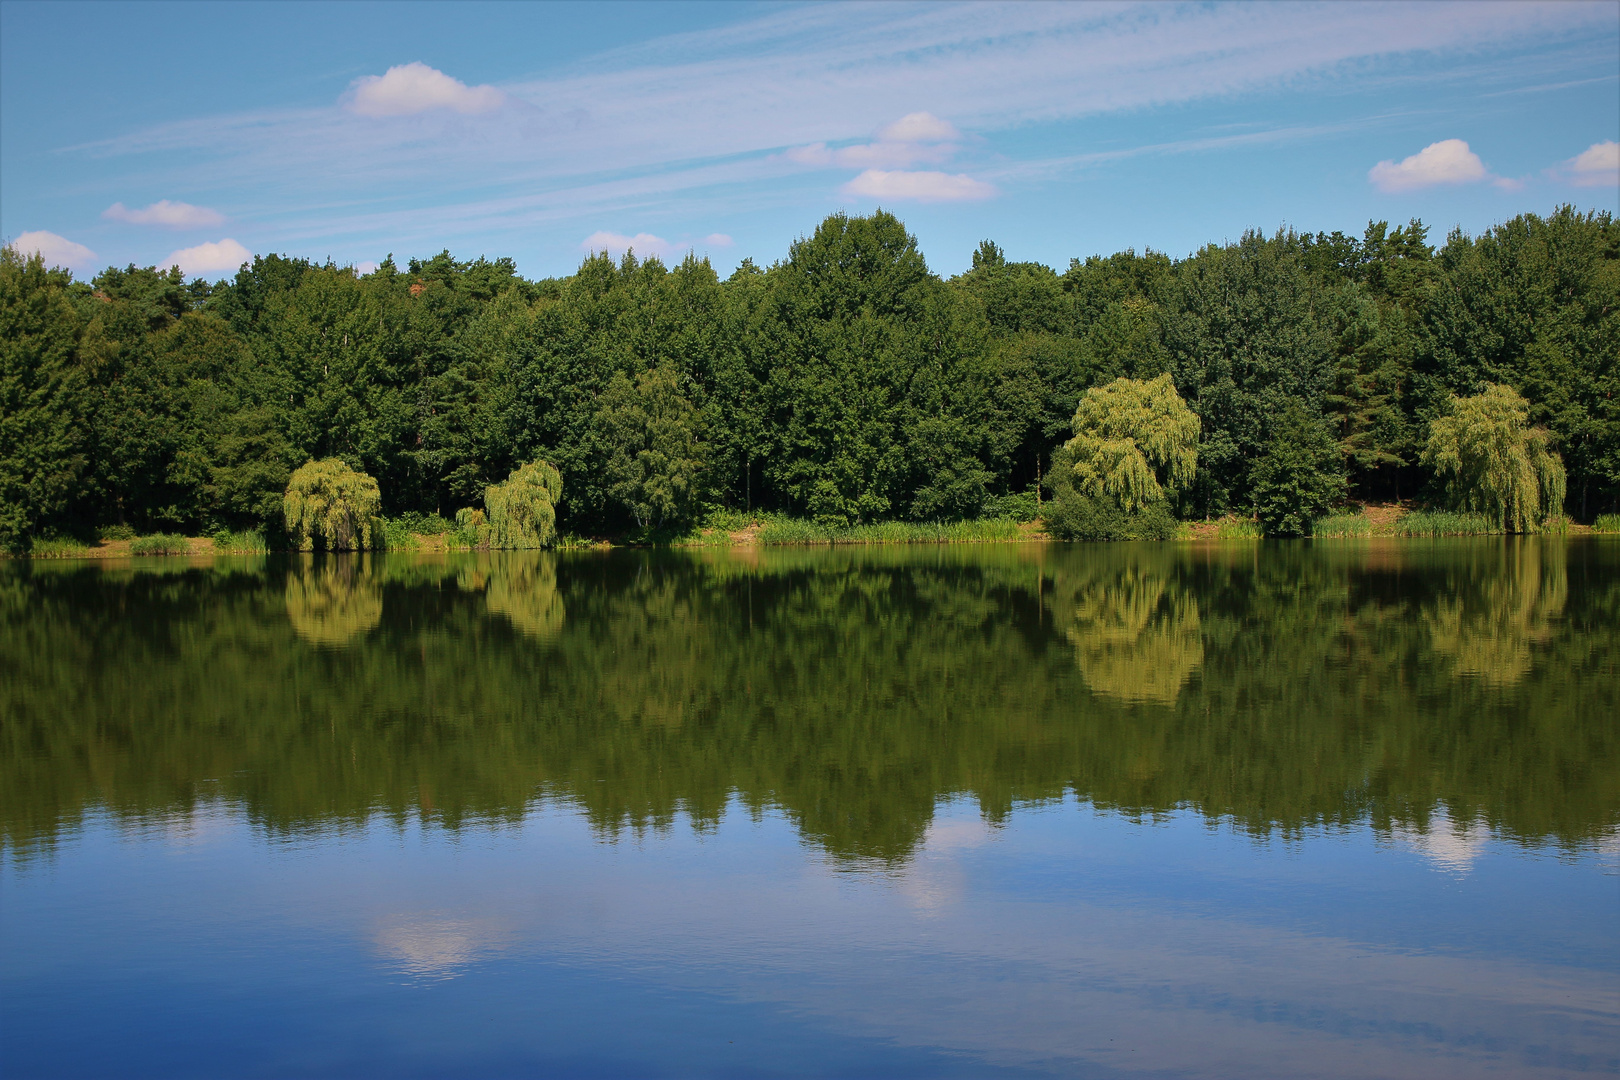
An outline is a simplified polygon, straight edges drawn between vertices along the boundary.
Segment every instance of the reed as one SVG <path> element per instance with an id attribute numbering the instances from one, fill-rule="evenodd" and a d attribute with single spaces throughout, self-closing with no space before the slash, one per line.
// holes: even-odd
<path id="1" fill-rule="evenodd" d="M 1256 521 L 1227 516 L 1216 523 L 1215 538 L 1220 539 L 1260 539 L 1263 535 L 1262 526 Z"/>
<path id="2" fill-rule="evenodd" d="M 70 538 L 53 538 L 49 539 L 34 539 L 28 552 L 32 558 L 82 558 L 89 554 L 89 546 L 81 541 Z"/>
<path id="3" fill-rule="evenodd" d="M 1316 538 L 1330 539 L 1335 538 L 1359 538 L 1372 536 L 1372 521 L 1363 513 L 1330 515 L 1316 520 L 1313 524 L 1312 535 Z"/>
<path id="4" fill-rule="evenodd" d="M 1479 513 L 1460 513 L 1445 511 L 1415 511 L 1403 515 L 1393 524 L 1394 535 L 1409 537 L 1429 537 L 1486 535 L 1502 533 L 1501 526 Z"/>
<path id="5" fill-rule="evenodd" d="M 1592 525 L 1592 531 L 1596 533 L 1620 533 L 1620 514 L 1598 514 Z"/>
<path id="6" fill-rule="evenodd" d="M 226 529 L 222 529 L 213 534 L 212 541 L 215 551 L 224 554 L 266 554 L 269 550 L 267 542 L 263 534 L 257 530 L 234 531 Z"/>
<path id="7" fill-rule="evenodd" d="M 188 554 L 192 548 L 187 537 L 177 534 L 168 534 L 160 533 L 137 538 L 131 542 L 130 553 L 136 556 Z"/>

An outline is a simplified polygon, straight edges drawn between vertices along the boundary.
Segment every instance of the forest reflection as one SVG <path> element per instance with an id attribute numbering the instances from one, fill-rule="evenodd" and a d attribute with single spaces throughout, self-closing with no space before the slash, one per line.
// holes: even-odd
<path id="1" fill-rule="evenodd" d="M 257 558 L 201 564 L 0 564 L 0 838 L 15 857 L 43 851 L 92 809 L 138 820 L 224 800 L 278 834 L 416 817 L 452 830 L 480 820 L 515 820 L 543 799 L 577 806 L 604 836 L 669 827 L 680 817 L 712 829 L 729 806 L 787 814 L 807 840 L 840 859 L 904 860 L 917 848 L 941 799 L 975 797 L 987 819 L 1068 796 L 1130 816 L 1189 808 L 1258 836 L 1356 824 L 1417 836 L 1434 820 L 1541 845 L 1587 845 L 1620 825 L 1620 613 L 1620 546 L 1599 540 L 1489 539 L 1452 541 L 1083 545 Z"/>

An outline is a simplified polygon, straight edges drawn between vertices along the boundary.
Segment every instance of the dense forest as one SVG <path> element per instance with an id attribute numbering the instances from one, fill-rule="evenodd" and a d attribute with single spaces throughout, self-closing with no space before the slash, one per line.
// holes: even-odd
<path id="1" fill-rule="evenodd" d="M 948 521 L 981 516 L 1034 489 L 1068 437 L 1083 394 L 1123 376 L 1147 381 L 1165 373 L 1198 421 L 1196 468 L 1171 507 L 1182 518 L 1254 512 L 1268 448 L 1321 438 L 1338 449 L 1313 460 L 1348 498 L 1420 498 L 1436 481 L 1420 459 L 1430 426 L 1459 397 L 1499 384 L 1519 393 L 1567 472 L 1566 512 L 1584 521 L 1620 502 L 1620 233 L 1610 215 L 1561 208 L 1546 218 L 1527 213 L 1474 238 L 1455 231 L 1436 249 L 1422 223 L 1371 223 L 1362 235 L 1253 232 L 1178 260 L 1152 251 L 1073 260 L 1065 271 L 1008 260 L 994 242 L 980 244 L 968 273 L 946 280 L 931 272 L 903 223 L 889 213 L 830 217 L 768 269 L 747 260 L 723 281 L 706 260 L 591 256 L 568 278 L 525 281 L 509 259 L 386 261 L 372 273 L 270 254 L 215 285 L 151 268 L 108 269 L 87 283 L 6 250 L 0 262 L 0 545 L 125 525 L 141 530 L 280 529 L 288 477 L 309 459 L 337 458 L 376 480 L 384 514 L 454 514 L 524 464 L 544 459 L 562 475 L 557 527 L 589 534 L 688 523 L 720 508 L 777 510 L 836 526 L 885 520 Z"/>

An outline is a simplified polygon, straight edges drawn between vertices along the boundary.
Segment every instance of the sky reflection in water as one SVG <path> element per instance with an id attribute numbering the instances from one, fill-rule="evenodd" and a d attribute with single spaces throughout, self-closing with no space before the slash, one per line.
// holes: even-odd
<path id="1" fill-rule="evenodd" d="M 1455 544 L 1085 547 L 421 558 L 91 567 L 0 566 L 5 725 L 0 1022 L 8 1075 L 830 1075 L 1559 1076 L 1620 1070 L 1620 778 L 1616 704 L 1620 545 L 1472 540 Z"/>

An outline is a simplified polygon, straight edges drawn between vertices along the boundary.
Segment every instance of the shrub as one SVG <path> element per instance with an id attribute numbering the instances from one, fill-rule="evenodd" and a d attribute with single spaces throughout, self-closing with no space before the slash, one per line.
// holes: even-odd
<path id="1" fill-rule="evenodd" d="M 131 544 L 130 553 L 137 556 L 188 554 L 192 548 L 188 538 L 177 534 L 164 534 L 160 533 L 136 538 Z"/>
<path id="2" fill-rule="evenodd" d="M 1152 502 L 1134 510 L 1127 510 L 1121 501 L 1111 496 L 1090 497 L 1065 486 L 1045 509 L 1044 524 L 1050 535 L 1063 540 L 1163 540 L 1176 538 L 1179 525 L 1163 500 Z"/>
<path id="3" fill-rule="evenodd" d="M 485 501 L 492 545 L 500 548 L 531 549 L 546 546 L 555 540 L 555 505 L 562 493 L 562 481 L 559 471 L 545 461 L 534 461 L 514 470 L 506 481 L 486 488 Z"/>
<path id="4" fill-rule="evenodd" d="M 465 508 L 457 512 L 455 526 L 449 541 L 453 546 L 479 549 L 492 547 L 493 531 L 487 521 L 484 512 L 473 508 Z"/>
<path id="5" fill-rule="evenodd" d="M 318 543 L 332 551 L 371 549 L 382 532 L 378 519 L 381 503 L 378 485 L 370 476 L 352 469 L 340 459 L 329 458 L 317 462 L 312 459 L 292 474 L 284 496 L 284 511 L 287 530 L 293 545 L 300 550 L 312 550 Z"/>
<path id="6" fill-rule="evenodd" d="M 126 524 L 118 524 L 99 527 L 96 531 L 97 538 L 104 541 L 126 541 L 135 539 L 137 534 L 133 528 Z"/>
<path id="7" fill-rule="evenodd" d="M 1034 521 L 1040 515 L 1035 490 L 1029 490 L 990 498 L 984 504 L 982 516 L 987 519 L 1002 519 L 1025 523 Z"/>
<path id="8" fill-rule="evenodd" d="M 1599 533 L 1620 533 L 1620 514 L 1599 514 L 1592 524 L 1593 531 Z"/>

